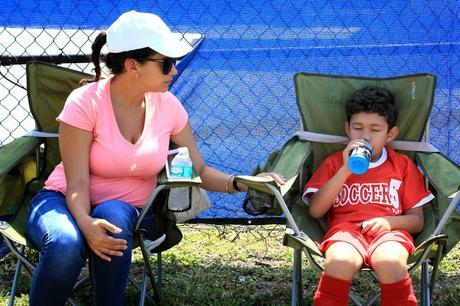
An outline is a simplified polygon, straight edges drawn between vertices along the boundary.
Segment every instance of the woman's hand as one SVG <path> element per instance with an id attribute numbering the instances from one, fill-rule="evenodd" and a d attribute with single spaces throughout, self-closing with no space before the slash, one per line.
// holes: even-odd
<path id="1" fill-rule="evenodd" d="M 282 175 L 272 172 L 263 172 L 256 175 L 258 177 L 264 177 L 271 178 L 280 185 L 284 185 L 286 181 L 286 180 Z M 239 191 L 243 192 L 248 190 L 248 187 L 242 183 L 237 183 L 237 185 L 239 189 Z"/>
<path id="2" fill-rule="evenodd" d="M 382 232 L 391 231 L 391 226 L 387 219 L 383 217 L 377 217 L 379 218 L 375 218 L 364 221 L 361 226 L 362 228 L 361 232 L 366 236 L 375 237 Z"/>
<path id="3" fill-rule="evenodd" d="M 274 172 L 262 172 L 258 174 L 255 176 L 262 177 L 270 177 L 274 179 L 279 185 L 284 185 L 286 181 L 285 177 L 281 175 Z"/>
<path id="4" fill-rule="evenodd" d="M 123 254 L 120 250 L 127 250 L 127 241 L 123 239 L 114 238 L 106 233 L 109 232 L 116 234 L 121 233 L 122 230 L 116 226 L 103 219 L 98 219 L 89 217 L 82 225 L 79 225 L 82 232 L 89 246 L 94 253 L 102 259 L 111 262 L 111 256 L 122 256 Z"/>

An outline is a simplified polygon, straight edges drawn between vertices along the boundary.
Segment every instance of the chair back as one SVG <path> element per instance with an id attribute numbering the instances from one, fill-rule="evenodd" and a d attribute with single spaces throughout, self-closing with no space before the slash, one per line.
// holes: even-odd
<path id="1" fill-rule="evenodd" d="M 346 120 L 345 107 L 346 101 L 352 93 L 361 88 L 369 85 L 384 87 L 392 92 L 399 110 L 399 116 L 396 124 L 399 129 L 398 140 L 417 141 L 421 140 L 426 127 L 433 102 L 436 77 L 430 74 L 418 74 L 386 78 L 375 78 L 297 73 L 294 77 L 297 104 L 301 117 L 303 130 L 318 133 L 346 136 L 344 126 Z M 345 145 L 335 144 L 313 143 L 313 163 L 315 170 L 325 157 L 336 151 L 341 150 Z"/>
<path id="2" fill-rule="evenodd" d="M 386 78 L 376 78 L 298 73 L 294 75 L 297 103 L 301 117 L 303 130 L 317 133 L 346 136 L 345 131 L 346 114 L 345 109 L 346 102 L 353 92 L 365 86 L 378 86 L 386 88 L 392 92 L 399 110 L 399 116 L 396 124 L 399 129 L 397 140 L 412 141 L 421 141 L 427 125 L 433 102 L 436 80 L 436 76 L 429 74 L 417 74 Z M 299 226 L 303 230 L 314 240 L 320 239 L 325 232 L 325 219 L 318 221 L 310 217 L 305 206 L 299 199 L 292 208 L 294 218 Z M 336 144 L 313 142 L 312 151 L 304 167 L 301 181 L 303 185 L 323 160 L 332 153 L 344 148 L 345 144 Z M 430 205 L 424 205 L 425 224 L 423 232 L 416 236 L 416 245 L 421 242 L 432 233 L 436 224 L 434 213 L 436 204 L 434 200 Z M 415 160 L 414 152 L 402 151 L 406 154 Z"/>
<path id="3" fill-rule="evenodd" d="M 72 70 L 51 64 L 35 61 L 27 64 L 26 71 L 29 107 L 36 124 L 36 130 L 44 132 L 54 133 L 58 133 L 59 125 L 56 119 L 60 113 L 70 92 L 77 88 L 81 79 L 90 77 L 91 75 L 81 72 Z M 58 143 L 58 137 L 53 138 L 44 138 L 44 163 L 40 172 L 40 177 L 47 177 L 54 168 L 61 160 Z"/>

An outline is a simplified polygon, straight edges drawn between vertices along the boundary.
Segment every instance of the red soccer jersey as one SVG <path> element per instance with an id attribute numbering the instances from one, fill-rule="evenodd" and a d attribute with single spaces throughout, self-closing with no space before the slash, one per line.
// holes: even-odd
<path id="1" fill-rule="evenodd" d="M 414 163 L 405 155 L 395 152 L 390 146 L 382 151 L 382 156 L 378 161 L 371 163 L 369 169 L 365 174 L 359 175 L 352 174 L 346 181 L 328 212 L 328 225 L 329 229 L 341 223 L 359 223 L 372 218 L 383 216 L 397 216 L 412 208 L 424 205 L 434 197 L 425 187 L 423 176 Z M 326 158 L 318 168 L 305 186 L 303 199 L 308 205 L 311 195 L 317 191 L 334 176 L 342 165 L 342 151 L 333 154 Z"/>

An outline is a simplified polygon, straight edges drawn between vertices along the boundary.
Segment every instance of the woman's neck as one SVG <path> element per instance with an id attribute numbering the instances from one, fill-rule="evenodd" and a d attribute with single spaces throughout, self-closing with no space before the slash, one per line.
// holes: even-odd
<path id="1" fill-rule="evenodd" d="M 114 75 L 111 81 L 110 88 L 110 94 L 113 106 L 114 105 L 125 107 L 137 107 L 143 104 L 145 92 L 143 92 L 134 80 L 130 80 L 128 76 L 124 74 Z"/>

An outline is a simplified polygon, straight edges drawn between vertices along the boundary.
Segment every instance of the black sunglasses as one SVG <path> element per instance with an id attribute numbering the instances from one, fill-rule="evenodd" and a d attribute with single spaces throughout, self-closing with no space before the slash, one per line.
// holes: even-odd
<path id="1" fill-rule="evenodd" d="M 140 61 L 148 61 L 157 62 L 162 64 L 162 71 L 164 75 L 165 75 L 169 74 L 172 69 L 173 65 L 174 67 L 178 59 L 168 58 L 169 57 L 162 59 L 154 59 L 148 58 L 140 59 Z"/>

